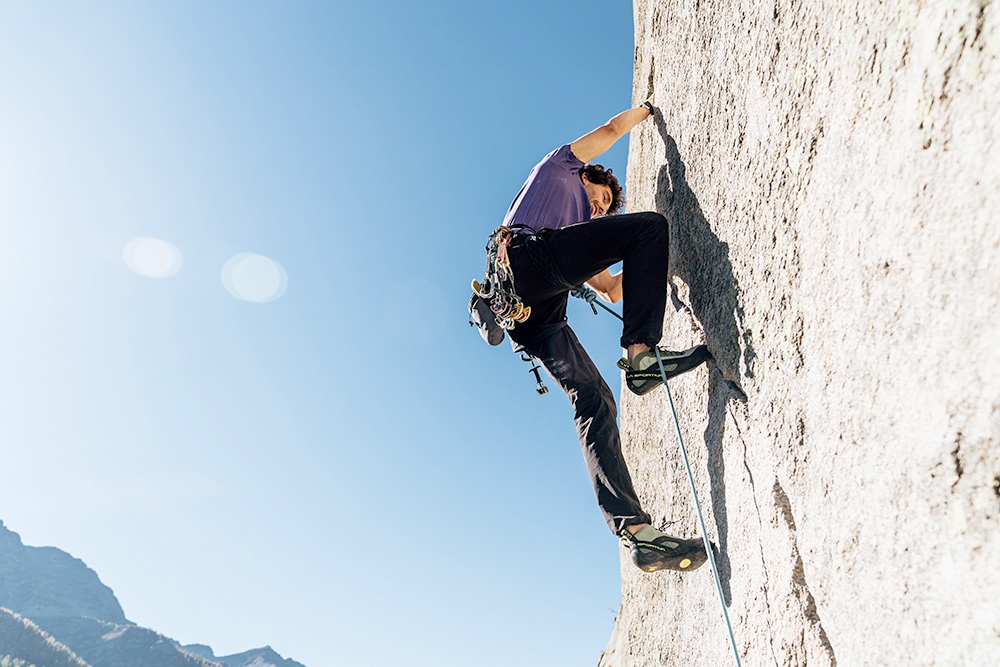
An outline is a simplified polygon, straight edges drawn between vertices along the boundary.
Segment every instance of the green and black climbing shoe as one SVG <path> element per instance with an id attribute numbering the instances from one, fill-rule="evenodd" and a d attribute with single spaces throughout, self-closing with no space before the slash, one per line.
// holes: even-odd
<path id="1" fill-rule="evenodd" d="M 665 569 L 684 572 L 696 569 L 706 562 L 707 556 L 702 539 L 687 540 L 670 536 L 648 526 L 641 529 L 634 535 L 627 530 L 623 530 L 621 536 L 629 548 L 632 562 L 640 569 L 646 572 L 653 572 Z"/>
<path id="2" fill-rule="evenodd" d="M 652 350 L 638 354 L 630 363 L 624 358 L 618 362 L 618 366 L 625 371 L 626 384 L 630 391 L 641 396 L 650 391 L 663 382 L 656 356 Z M 691 370 L 708 360 L 711 355 L 706 345 L 699 345 L 680 352 L 668 350 L 664 348 L 659 349 L 667 379 L 671 378 Z"/>

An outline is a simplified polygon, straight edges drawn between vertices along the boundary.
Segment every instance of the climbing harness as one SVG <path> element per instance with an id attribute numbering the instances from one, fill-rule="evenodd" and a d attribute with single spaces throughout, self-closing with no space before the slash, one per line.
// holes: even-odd
<path id="1" fill-rule="evenodd" d="M 473 294 L 469 304 L 469 325 L 478 327 L 483 338 L 491 345 L 498 345 L 504 339 L 504 332 L 529 319 L 531 308 L 523 304 L 514 287 L 514 279 L 507 250 L 517 233 L 525 225 L 516 225 L 511 227 L 499 226 L 488 238 L 486 247 L 487 255 L 487 268 L 482 282 L 474 279 L 472 283 Z M 536 394 L 547 395 L 548 389 L 542 379 L 537 359 L 515 343 L 512 338 L 512 348 L 521 360 L 531 364 L 529 372 L 533 374 L 536 381 Z"/>
<path id="2" fill-rule="evenodd" d="M 702 537 L 715 584 L 729 638 L 731 648 L 736 666 L 741 667 L 741 662 L 732 627 L 725 601 L 717 566 L 711 543 L 708 537 L 706 526 L 689 460 L 681 431 L 675 406 L 667 380 L 667 376 L 659 348 L 653 346 L 663 384 L 668 396 L 668 400 L 693 497 Z M 575 290 L 570 294 L 589 302 L 596 316 L 597 312 L 594 300 L 586 298 L 586 287 Z M 618 313 L 598 302 L 597 304 L 619 319 L 625 321 Z"/>

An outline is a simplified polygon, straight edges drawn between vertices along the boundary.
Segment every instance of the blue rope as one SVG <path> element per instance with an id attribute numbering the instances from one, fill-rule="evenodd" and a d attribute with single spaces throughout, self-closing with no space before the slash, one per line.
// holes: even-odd
<path id="1" fill-rule="evenodd" d="M 667 378 L 659 349 L 654 346 L 655 353 L 668 399 L 688 478 L 690 483 L 704 543 L 713 575 L 724 618 L 727 628 L 734 659 L 737 667 L 742 667 L 733 631 L 725 601 L 720 579 L 712 548 L 708 536 L 705 522 L 697 493 L 693 475 L 684 443 L 673 399 L 667 382 Z"/>
<path id="2" fill-rule="evenodd" d="M 681 446 L 681 455 L 684 459 L 684 466 L 688 474 L 688 480 L 691 484 L 691 493 L 694 497 L 694 507 L 698 514 L 698 522 L 701 526 L 701 538 L 705 543 L 705 551 L 708 555 L 708 562 L 712 569 L 712 576 L 715 580 L 715 590 L 719 595 L 719 603 L 722 607 L 722 617 L 726 622 L 726 628 L 729 632 L 729 645 L 733 650 L 733 658 L 736 662 L 736 667 L 742 667 L 740 660 L 740 653 L 736 646 L 736 638 L 733 634 L 733 624 L 729 622 L 729 611 L 726 607 L 726 599 L 722 592 L 722 583 L 719 577 L 719 569 L 715 563 L 715 556 L 712 552 L 712 544 L 708 539 L 708 531 L 705 527 L 705 517 L 701 511 L 701 504 L 698 500 L 698 492 L 694 484 L 694 476 L 691 472 L 691 464 L 687 456 L 687 449 L 684 445 L 684 438 L 681 434 L 681 424 L 677 417 L 677 410 L 674 406 L 674 396 L 670 392 L 670 387 L 667 383 L 667 373 L 663 366 L 663 359 L 660 355 L 660 348 L 654 346 L 653 350 L 656 354 L 656 362 L 660 367 L 660 374 L 663 379 L 663 386 L 667 391 L 667 398 L 670 402 L 670 413 L 674 419 L 674 426 L 677 430 L 677 440 Z M 596 299 L 597 295 L 590 289 L 582 285 L 569 293 L 589 303 L 596 316 L 597 313 L 596 304 L 624 322 L 624 318 Z"/>
<path id="3" fill-rule="evenodd" d="M 683 459 L 690 484 L 699 521 L 704 544 L 709 560 L 728 633 L 733 656 L 737 667 L 741 667 L 741 662 L 727 608 L 725 602 L 717 567 L 709 539 L 692 472 L 682 435 L 677 414 L 659 349 L 653 346 L 667 395 Z M 600 306 L 620 320 L 624 321 L 622 316 L 596 299 L 596 295 L 588 288 L 583 285 L 570 292 L 573 296 L 583 299 L 590 305 L 596 316 L 597 312 L 595 305 Z"/>

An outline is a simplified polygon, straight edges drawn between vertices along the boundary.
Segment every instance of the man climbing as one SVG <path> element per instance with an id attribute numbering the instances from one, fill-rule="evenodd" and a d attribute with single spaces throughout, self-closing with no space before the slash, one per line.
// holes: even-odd
<path id="1" fill-rule="evenodd" d="M 575 422 L 598 503 L 611 530 L 628 544 L 633 562 L 644 571 L 667 569 L 685 571 L 697 568 L 707 559 L 702 540 L 671 537 L 650 526 L 651 518 L 640 506 L 622 453 L 613 394 L 566 321 L 567 297 L 571 291 L 593 303 L 597 296 L 611 303 L 623 302 L 623 332 L 620 345 L 627 350 L 627 358 L 621 362 L 629 390 L 642 396 L 662 382 L 653 347 L 660 342 L 666 299 L 668 252 L 668 227 L 664 216 L 654 212 L 615 215 L 622 206 L 622 189 L 610 169 L 590 163 L 642 121 L 652 116 L 655 108 L 647 101 L 644 105 L 624 111 L 586 135 L 549 153 L 533 169 L 505 215 L 504 225 L 516 233 L 507 250 L 517 295 L 530 310 L 530 316 L 508 332 L 515 343 L 538 359 L 571 400 L 575 413 Z M 659 348 L 668 378 L 689 371 L 710 358 L 703 344 L 680 353 Z M 623 261 L 623 270 L 612 276 L 608 267 Z"/>

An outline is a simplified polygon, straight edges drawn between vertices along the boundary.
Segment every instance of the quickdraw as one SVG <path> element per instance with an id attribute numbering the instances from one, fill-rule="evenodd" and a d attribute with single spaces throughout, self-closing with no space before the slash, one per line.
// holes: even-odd
<path id="1" fill-rule="evenodd" d="M 530 316 L 531 308 L 524 305 L 516 293 L 514 286 L 514 279 L 507 250 L 515 235 L 514 230 L 501 225 L 489 236 L 486 248 L 487 254 L 487 269 L 483 281 L 472 280 L 472 289 L 482 299 L 488 303 L 496 318 L 497 324 L 505 330 L 511 330 L 519 323 L 526 321 Z"/>

